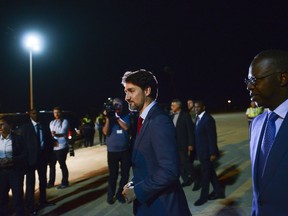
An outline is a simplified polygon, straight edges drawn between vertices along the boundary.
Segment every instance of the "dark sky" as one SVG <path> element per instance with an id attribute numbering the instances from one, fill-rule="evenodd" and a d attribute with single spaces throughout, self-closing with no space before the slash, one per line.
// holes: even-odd
<path id="1" fill-rule="evenodd" d="M 30 30 L 37 30 L 45 39 L 44 49 L 41 53 L 33 55 L 34 103 L 36 107 L 48 110 L 59 104 L 63 109 L 85 112 L 92 109 L 99 111 L 108 97 L 124 97 L 121 77 L 125 71 L 143 68 L 150 70 L 157 76 L 159 83 L 159 102 L 169 104 L 172 99 L 176 97 L 186 102 L 189 97 L 205 99 L 208 107 L 212 109 L 226 108 L 226 100 L 231 99 L 234 107 L 249 106 L 249 97 L 243 81 L 247 73 L 250 62 L 257 53 L 266 49 L 288 49 L 288 13 L 280 1 L 231 1 L 167 1 L 154 0 L 150 1 L 131 0 L 105 1 L 25 1 L 2 0 L 0 10 L 1 93 L 0 112 L 23 112 L 29 110 L 29 52 L 22 47 L 23 35 Z"/>

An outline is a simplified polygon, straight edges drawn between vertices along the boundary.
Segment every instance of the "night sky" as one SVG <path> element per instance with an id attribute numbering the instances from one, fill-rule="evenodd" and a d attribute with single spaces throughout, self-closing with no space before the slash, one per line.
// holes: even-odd
<path id="1" fill-rule="evenodd" d="M 150 70 L 157 76 L 159 83 L 159 103 L 169 104 L 173 98 L 180 98 L 184 103 L 189 98 L 204 99 L 211 110 L 225 110 L 228 98 L 232 100 L 232 107 L 236 109 L 243 108 L 249 105 L 249 96 L 243 81 L 247 75 L 249 64 L 255 55 L 264 49 L 288 49 L 288 13 L 281 1 L 225 1 L 168 1 L 152 0 L 140 1 L 136 0 L 100 1 L 25 1 L 1 0 L 0 5 L 0 52 L 1 89 L 0 112 L 24 112 L 29 110 L 29 51 L 22 46 L 23 34 L 32 30 L 40 32 L 45 42 L 42 53 L 33 54 L 34 105 L 40 109 L 50 110 L 57 104 L 65 109 L 83 113 L 89 110 L 100 111 L 107 97 L 117 97 L 124 98 L 123 86 L 121 84 L 121 77 L 125 71 L 143 68 Z"/>

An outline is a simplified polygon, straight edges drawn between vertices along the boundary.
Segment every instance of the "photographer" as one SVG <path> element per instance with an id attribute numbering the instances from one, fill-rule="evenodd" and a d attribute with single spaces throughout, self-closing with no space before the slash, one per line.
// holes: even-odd
<path id="1" fill-rule="evenodd" d="M 121 99 L 116 98 L 110 103 L 108 102 L 105 106 L 104 114 L 106 121 L 103 130 L 104 135 L 106 135 L 106 141 L 108 154 L 107 155 L 109 172 L 108 187 L 107 202 L 112 205 L 115 201 L 115 194 L 119 168 L 121 169 L 121 177 L 119 185 L 116 196 L 117 200 L 122 203 L 125 203 L 125 199 L 122 195 L 122 190 L 129 178 L 130 163 L 129 142 L 129 135 L 128 131 L 130 123 L 130 115 L 122 115 L 123 103 Z"/>

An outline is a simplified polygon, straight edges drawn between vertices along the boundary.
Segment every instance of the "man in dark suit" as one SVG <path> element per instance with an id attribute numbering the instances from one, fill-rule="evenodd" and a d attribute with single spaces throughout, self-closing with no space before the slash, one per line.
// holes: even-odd
<path id="1" fill-rule="evenodd" d="M 256 55 L 249 67 L 248 77 L 245 81 L 252 100 L 256 102 L 258 106 L 263 106 L 269 110 L 255 117 L 250 126 L 250 152 L 252 167 L 253 195 L 252 210 L 252 216 L 267 216 L 274 215 L 281 216 L 288 215 L 287 194 L 288 196 L 288 132 L 288 99 L 288 52 L 280 50 L 267 50 Z"/>
<path id="2" fill-rule="evenodd" d="M 180 163 L 180 173 L 182 180 L 183 181 L 181 185 L 182 187 L 191 185 L 192 183 L 192 165 L 190 161 L 189 156 L 190 152 L 193 150 L 194 142 L 194 124 L 189 114 L 186 112 L 182 110 L 182 102 L 178 99 L 174 99 L 171 103 L 172 119 L 174 124 L 176 128 L 176 134 L 178 150 L 179 157 Z"/>
<path id="3" fill-rule="evenodd" d="M 35 207 L 34 193 L 35 189 L 35 171 L 37 171 L 39 178 L 39 193 L 40 191 L 39 200 L 39 206 L 41 207 L 50 206 L 54 203 L 49 203 L 46 198 L 47 176 L 46 178 L 48 160 L 51 157 L 53 148 L 52 143 L 52 138 L 48 126 L 41 123 L 39 121 L 38 111 L 35 108 L 29 111 L 30 120 L 27 124 L 23 125 L 21 129 L 21 133 L 24 138 L 25 144 L 26 142 L 27 153 L 28 169 L 26 175 L 26 191 L 25 198 L 26 206 L 32 215 L 37 215 L 37 210 Z"/>
<path id="4" fill-rule="evenodd" d="M 14 207 L 16 211 L 16 216 L 24 216 L 23 191 L 23 187 L 24 175 L 26 168 L 26 158 L 25 145 L 22 137 L 11 131 L 14 123 L 12 118 L 8 115 L 4 115 L 0 117 L 0 215 L 4 216 L 8 215 L 8 210 L 7 210 L 9 198 L 9 190 L 12 189 L 12 194 Z"/>
<path id="5" fill-rule="evenodd" d="M 133 172 L 134 176 L 131 182 L 124 186 L 123 194 L 128 203 L 134 201 L 134 215 L 140 215 L 185 216 L 191 215 L 184 192 L 180 184 L 179 177 L 179 163 L 177 146 L 175 128 L 171 119 L 160 107 L 155 101 L 158 94 L 158 83 L 155 77 L 151 72 L 142 69 L 134 72 L 126 72 L 121 80 L 125 88 L 126 97 L 125 98 L 129 105 L 130 110 L 138 110 L 140 115 L 138 127 L 138 132 L 134 145 L 133 143 L 132 164 Z"/>
<path id="6" fill-rule="evenodd" d="M 194 107 L 196 114 L 195 141 L 195 146 L 196 154 L 199 158 L 201 171 L 201 186 L 202 186 L 200 198 L 193 204 L 196 206 L 202 205 L 208 201 L 208 199 L 211 200 L 222 198 L 225 198 L 224 192 L 218 180 L 214 167 L 214 162 L 219 154 L 217 143 L 217 136 L 215 120 L 209 113 L 205 111 L 205 106 L 204 102 L 199 100 L 200 101 L 195 101 Z M 209 196 L 209 189 L 210 181 L 213 187 L 213 191 Z"/>

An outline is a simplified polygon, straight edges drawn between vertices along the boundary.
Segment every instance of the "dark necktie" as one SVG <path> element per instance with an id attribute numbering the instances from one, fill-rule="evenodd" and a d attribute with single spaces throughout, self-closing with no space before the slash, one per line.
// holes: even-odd
<path id="1" fill-rule="evenodd" d="M 36 128 L 37 142 L 40 147 L 41 147 L 40 131 L 40 125 L 38 122 L 35 127 L 36 127 Z"/>
<path id="2" fill-rule="evenodd" d="M 200 118 L 197 114 L 196 121 L 196 127 L 197 127 L 200 121 Z"/>
<path id="3" fill-rule="evenodd" d="M 143 119 L 139 116 L 138 118 L 137 125 L 137 133 L 138 135 L 140 131 L 142 126 Z"/>
<path id="4" fill-rule="evenodd" d="M 267 159 L 271 148 L 275 138 L 276 128 L 275 121 L 277 120 L 278 116 L 276 113 L 272 112 L 268 115 L 268 119 L 267 122 L 263 136 L 260 154 L 259 155 L 259 166 L 258 171 L 260 179 L 263 175 L 265 168 Z"/>

